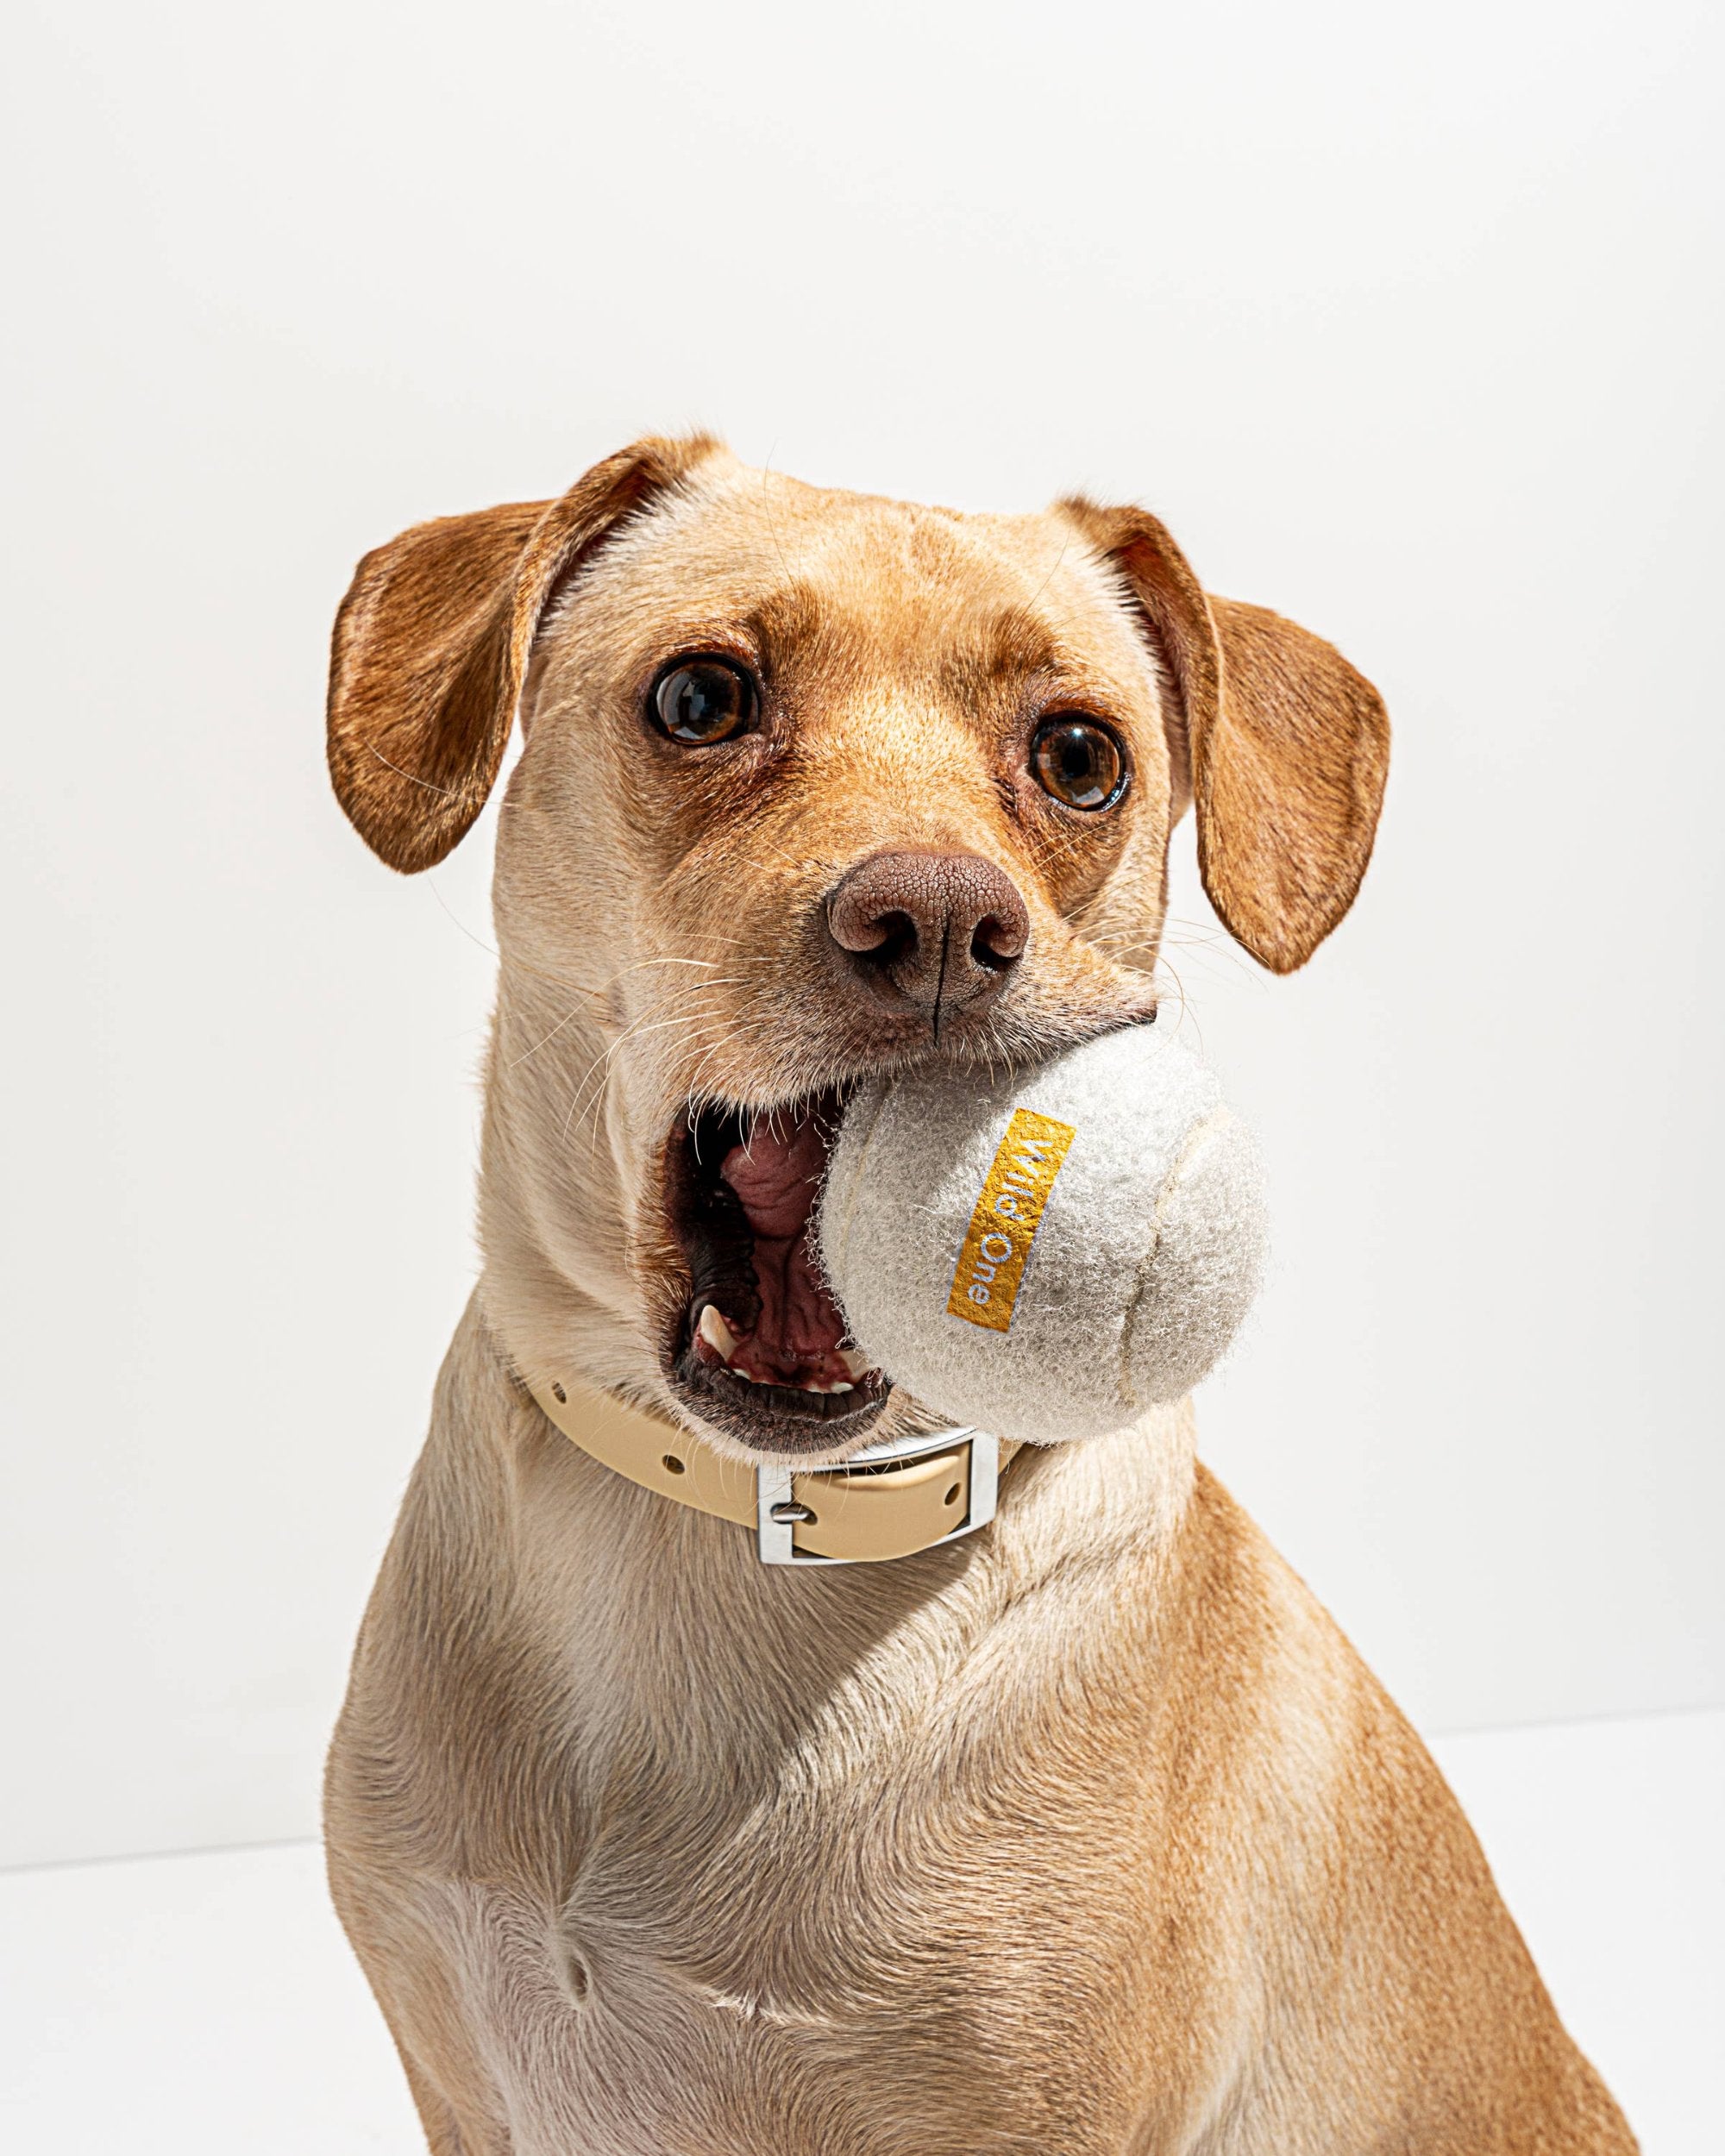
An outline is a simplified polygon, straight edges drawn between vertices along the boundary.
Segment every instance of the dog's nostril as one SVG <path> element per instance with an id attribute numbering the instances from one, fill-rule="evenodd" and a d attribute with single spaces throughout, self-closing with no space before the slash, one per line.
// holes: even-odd
<path id="1" fill-rule="evenodd" d="M 971 940 L 971 956 L 976 963 L 986 969 L 1002 973 L 1018 962 L 1023 954 L 1026 938 L 1023 929 L 990 914 L 979 924 Z"/>
<path id="2" fill-rule="evenodd" d="M 907 913 L 893 910 L 881 916 L 869 925 L 869 932 L 878 931 L 875 942 L 856 948 L 883 965 L 889 965 L 914 955 L 919 932 L 915 920 Z"/>

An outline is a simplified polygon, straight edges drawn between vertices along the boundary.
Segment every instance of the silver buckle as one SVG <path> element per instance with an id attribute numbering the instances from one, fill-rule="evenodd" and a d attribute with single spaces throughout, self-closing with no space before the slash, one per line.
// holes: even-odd
<path id="1" fill-rule="evenodd" d="M 926 1548 L 939 1547 L 988 1525 L 995 1517 L 999 1477 L 999 1440 L 994 1434 L 961 1426 L 934 1434 L 920 1434 L 869 1445 L 842 1462 L 815 1467 L 800 1467 L 789 1461 L 762 1462 L 757 1467 L 757 1546 L 760 1561 L 769 1565 L 844 1565 L 869 1560 L 830 1557 L 794 1547 L 794 1527 L 812 1516 L 794 1496 L 793 1476 L 850 1473 L 867 1467 L 906 1463 L 968 1444 L 969 1457 L 969 1506 L 963 1520 Z"/>

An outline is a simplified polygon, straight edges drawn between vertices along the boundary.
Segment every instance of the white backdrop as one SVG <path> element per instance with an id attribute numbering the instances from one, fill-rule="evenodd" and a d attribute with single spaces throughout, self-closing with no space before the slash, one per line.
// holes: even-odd
<path id="1" fill-rule="evenodd" d="M 1705 1702 L 1721 1697 L 1720 1193 L 1720 282 L 1717 11 L 1674 0 L 1465 0 L 1439 13 L 1369 5 L 714 7 L 654 4 L 30 5 L 9 37 L 9 516 L 5 919 L 9 1170 L 4 1548 L 8 1862 L 303 1833 L 350 1639 L 470 1274 L 474 1077 L 488 1002 L 486 830 L 417 883 L 375 865 L 342 823 L 322 776 L 321 693 L 329 619 L 360 551 L 426 515 L 550 492 L 638 431 L 708 422 L 749 456 L 810 478 L 970 506 L 1028 507 L 1076 484 L 1153 505 L 1217 590 L 1276 605 L 1331 636 L 1385 688 L 1398 729 L 1389 812 L 1359 909 L 1303 975 L 1272 983 L 1220 939 L 1182 850 L 1172 960 L 1205 1042 L 1260 1126 L 1275 1177 L 1279 1267 L 1248 1341 L 1201 1406 L 1207 1451 L 1431 1729 Z"/>

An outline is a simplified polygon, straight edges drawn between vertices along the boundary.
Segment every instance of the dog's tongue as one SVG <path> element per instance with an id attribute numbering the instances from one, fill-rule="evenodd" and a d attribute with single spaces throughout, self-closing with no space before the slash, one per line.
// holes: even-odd
<path id="1" fill-rule="evenodd" d="M 731 1359 L 731 1369 L 762 1382 L 828 1386 L 850 1381 L 850 1369 L 838 1354 L 844 1321 L 812 1263 L 807 1229 L 826 1164 L 826 1146 L 812 1116 L 805 1111 L 793 1115 L 758 1116 L 747 1138 L 727 1154 L 719 1171 L 743 1207 L 754 1236 L 753 1261 L 762 1307 L 754 1330 L 740 1338 Z"/>

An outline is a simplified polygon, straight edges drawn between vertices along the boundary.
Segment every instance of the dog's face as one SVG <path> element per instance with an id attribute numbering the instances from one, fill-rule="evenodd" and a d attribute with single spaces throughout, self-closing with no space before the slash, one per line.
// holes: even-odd
<path id="1" fill-rule="evenodd" d="M 844 1088 L 864 1072 L 932 1059 L 997 1069 L 1151 1014 L 1170 825 L 1195 792 L 1207 884 L 1234 932 L 1278 970 L 1299 963 L 1349 904 L 1368 855 L 1383 774 L 1384 727 L 1375 694 L 1329 648 L 1270 615 L 1209 602 L 1155 520 L 1073 502 L 1042 517 L 970 517 L 817 490 L 741 467 L 712 444 L 648 442 L 597 468 L 564 498 L 422 527 L 366 560 L 338 624 L 331 695 L 331 764 L 344 806 L 383 857 L 405 868 L 439 859 L 478 812 L 518 704 L 525 739 L 499 824 L 496 904 L 503 971 L 491 1075 L 484 1216 L 488 1264 L 522 1315 L 515 1351 L 656 1393 L 720 1440 L 748 1451 L 834 1457 L 877 1435 L 892 1387 L 853 1351 L 813 1262 L 811 1223 Z"/>

